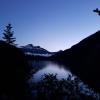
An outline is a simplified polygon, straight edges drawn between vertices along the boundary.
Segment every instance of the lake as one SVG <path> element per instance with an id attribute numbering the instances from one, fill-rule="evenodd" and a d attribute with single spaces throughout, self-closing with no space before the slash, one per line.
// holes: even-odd
<path id="1" fill-rule="evenodd" d="M 59 64 L 55 62 L 49 61 L 34 61 L 33 60 L 32 65 L 34 68 L 35 70 L 36 68 L 36 71 L 33 75 L 33 79 L 34 81 L 38 81 L 42 79 L 41 78 L 45 75 L 43 74 L 55 74 L 53 75 L 57 74 L 57 78 L 59 79 L 63 79 L 64 78 L 65 79 L 69 76 L 67 75 L 71 75 L 71 73 L 66 66 Z"/>
<path id="2" fill-rule="evenodd" d="M 41 80 L 44 76 L 44 74 L 55 74 L 53 75 L 57 74 L 57 79 L 59 80 L 63 79 L 67 79 L 69 75 L 71 75 L 73 80 L 76 76 L 73 76 L 73 75 L 70 71 L 68 67 L 57 63 L 52 61 L 31 61 L 32 66 L 34 67 L 35 71 L 33 74 L 31 82 L 34 81 L 32 82 L 37 82 Z M 81 80 L 79 84 L 78 83 L 81 92 L 87 95 L 91 95 L 95 97 L 96 98 L 100 98 L 99 94 L 96 94 L 93 90 L 89 89 L 87 85 L 85 85 Z"/>

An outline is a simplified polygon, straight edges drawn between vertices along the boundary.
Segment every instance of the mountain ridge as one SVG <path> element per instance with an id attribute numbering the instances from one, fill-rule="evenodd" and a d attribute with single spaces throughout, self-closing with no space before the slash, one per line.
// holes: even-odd
<path id="1" fill-rule="evenodd" d="M 73 73 L 82 79 L 85 83 L 90 85 L 91 87 L 100 92 L 100 80 L 99 82 L 100 78 L 98 77 L 100 74 L 100 31 L 97 31 L 97 32 L 87 37 L 81 41 L 70 48 L 65 50 L 62 52 L 55 54 L 50 58 L 54 60 L 62 63 L 65 64 L 70 67 L 70 69 L 72 72 Z"/>
<path id="2" fill-rule="evenodd" d="M 33 55 L 46 56 L 50 56 L 54 54 L 55 54 L 55 52 L 51 52 L 45 49 L 40 46 L 35 46 L 32 44 L 28 44 L 24 46 L 20 46 L 20 48 L 25 54 L 29 55 Z"/>

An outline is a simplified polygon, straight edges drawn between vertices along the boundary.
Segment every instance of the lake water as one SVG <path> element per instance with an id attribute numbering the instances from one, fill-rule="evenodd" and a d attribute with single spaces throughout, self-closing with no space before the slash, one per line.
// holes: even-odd
<path id="1" fill-rule="evenodd" d="M 32 65 L 34 68 L 35 70 L 36 68 L 36 71 L 33 75 L 33 80 L 36 81 L 41 80 L 41 79 L 44 75 L 45 74 L 55 74 L 53 75 L 57 74 L 57 78 L 59 79 L 63 79 L 64 78 L 65 79 L 69 76 L 67 75 L 71 75 L 71 73 L 67 68 L 66 66 L 58 64 L 54 62 L 50 61 L 34 61 L 33 60 Z"/>
<path id="2" fill-rule="evenodd" d="M 49 61 L 31 61 L 31 63 L 33 67 L 35 70 L 34 74 L 33 74 L 31 82 L 34 81 L 32 82 L 37 82 L 41 80 L 43 78 L 44 74 L 55 74 L 53 75 L 57 74 L 57 78 L 60 80 L 63 79 L 67 79 L 69 75 L 71 75 L 73 80 L 76 76 L 73 76 L 71 72 L 70 71 L 67 66 L 62 65 L 55 62 Z M 94 91 L 89 89 L 87 85 L 86 85 L 81 81 L 80 80 L 79 87 L 81 92 L 87 95 L 91 95 L 95 97 L 93 98 L 99 98 L 99 99 L 95 99 L 97 100 L 100 100 L 100 99 L 100 94 L 96 94 Z"/>

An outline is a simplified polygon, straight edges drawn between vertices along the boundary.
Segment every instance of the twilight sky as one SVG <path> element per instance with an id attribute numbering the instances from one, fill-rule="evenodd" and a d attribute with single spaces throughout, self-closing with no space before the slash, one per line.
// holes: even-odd
<path id="1" fill-rule="evenodd" d="M 99 9 L 100 7 L 100 0 L 0 0 L 0 40 L 2 36 L 3 30 L 8 23 L 11 23 L 13 27 L 13 31 L 15 32 L 14 36 L 15 36 L 17 40 L 16 43 L 18 43 L 20 45 L 24 45 L 28 44 L 39 45 L 44 48 L 50 51 L 57 51 L 61 49 L 62 50 L 69 48 L 84 38 L 95 32 L 100 29 L 100 16 L 99 16 L 95 13 L 92 10 L 98 7 Z"/>

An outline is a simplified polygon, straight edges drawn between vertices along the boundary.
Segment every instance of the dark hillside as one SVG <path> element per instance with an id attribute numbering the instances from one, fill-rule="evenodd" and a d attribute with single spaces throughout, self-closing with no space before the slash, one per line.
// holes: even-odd
<path id="1" fill-rule="evenodd" d="M 95 33 L 79 42 L 79 43 L 71 47 L 71 48 L 64 51 L 56 54 L 57 55 L 52 56 L 52 59 L 63 63 L 70 66 L 71 71 L 78 76 L 86 83 L 90 85 L 90 86 L 98 91 L 100 91 L 100 77 L 99 79 L 100 73 L 100 31 L 99 31 Z"/>
<path id="2" fill-rule="evenodd" d="M 29 67 L 26 59 L 24 54 L 18 49 L 17 48 L 2 41 L 0 41 L 0 100 L 31 100 L 31 97 L 29 89 L 27 82 L 27 80 L 28 80 L 31 68 Z"/>

